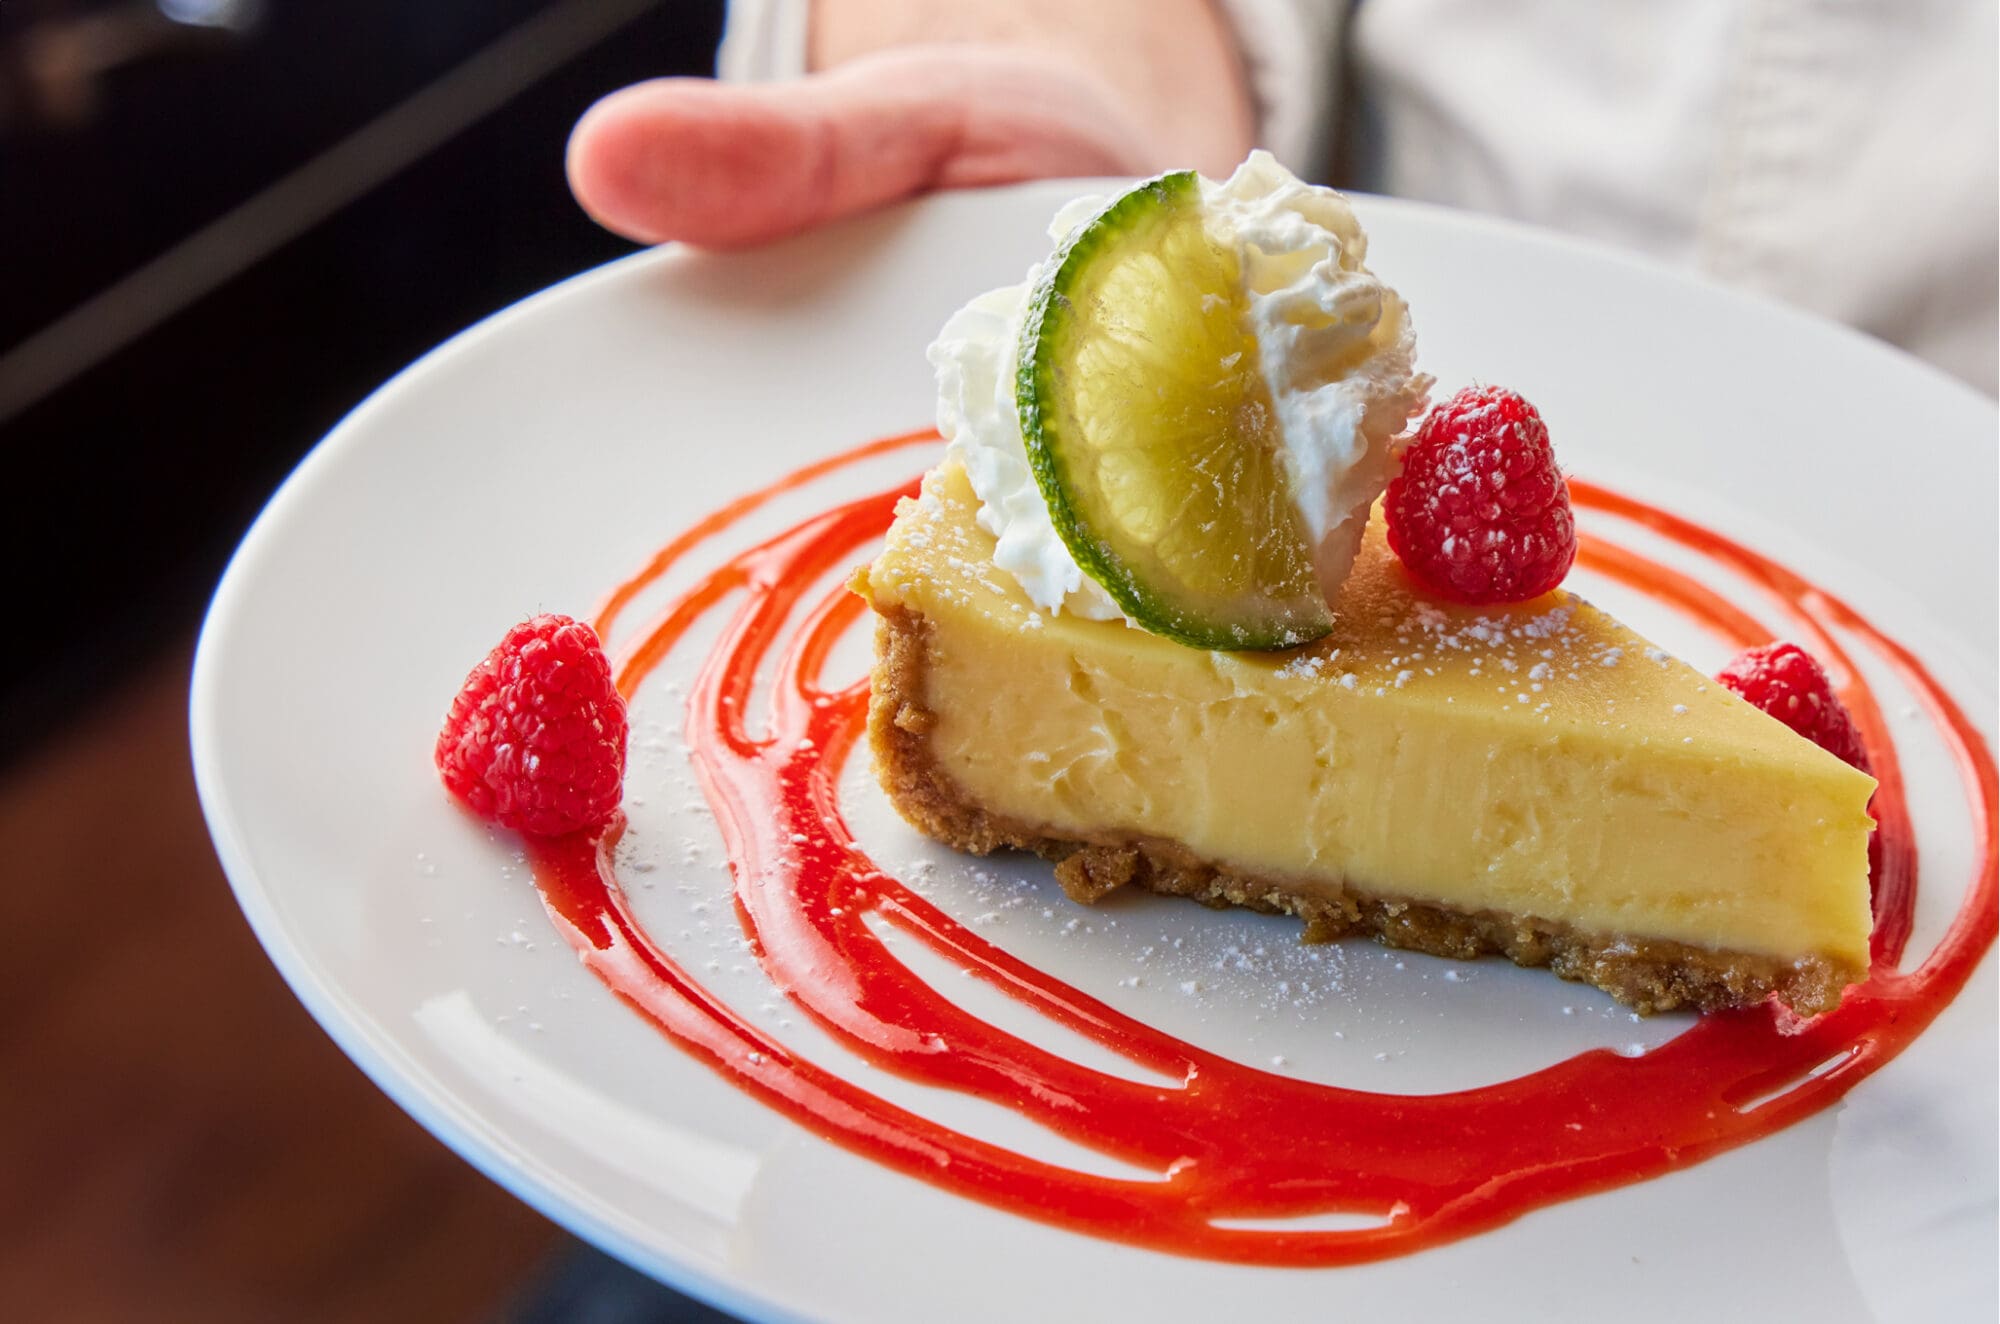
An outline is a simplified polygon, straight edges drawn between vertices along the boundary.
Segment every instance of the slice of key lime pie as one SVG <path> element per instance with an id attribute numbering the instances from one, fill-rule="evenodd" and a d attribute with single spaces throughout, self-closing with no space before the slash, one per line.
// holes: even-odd
<path id="1" fill-rule="evenodd" d="M 1065 890 L 1088 903 L 1126 885 L 1299 915 L 1309 939 L 1367 932 L 1390 944 L 1459 958 L 1494 952 L 1595 985 L 1641 1010 L 1745 1005 L 1775 995 L 1802 1013 L 1829 1009 L 1868 966 L 1868 777 L 1559 587 L 1573 544 L 1560 476 L 1526 467 L 1540 421 L 1498 392 L 1465 392 L 1412 442 L 1400 437 L 1427 397 L 1403 301 L 1365 269 L 1365 240 L 1346 202 L 1257 154 L 1220 185 L 1185 172 L 1063 210 L 1052 228 L 1057 250 L 1020 285 L 981 296 L 952 318 L 933 347 L 947 457 L 899 511 L 883 552 L 855 581 L 879 616 L 869 735 L 881 782 L 904 817 L 933 838 L 973 853 L 1020 847 L 1052 857 Z"/>

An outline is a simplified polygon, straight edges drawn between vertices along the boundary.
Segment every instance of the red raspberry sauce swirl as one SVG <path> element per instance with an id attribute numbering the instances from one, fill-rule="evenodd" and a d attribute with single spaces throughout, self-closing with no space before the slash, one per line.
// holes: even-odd
<path id="1" fill-rule="evenodd" d="M 1827 1107 L 1910 1043 L 1965 985 L 1996 931 L 1996 764 L 1972 723 L 1921 664 L 1838 599 L 1744 546 L 1631 498 L 1573 482 L 1576 505 L 1628 519 L 1736 571 L 1765 593 L 1789 636 L 1826 661 L 1868 744 L 1878 778 L 1872 974 L 1832 1013 L 1804 1021 L 1776 1004 L 1704 1017 L 1681 1035 L 1635 1058 L 1595 1049 L 1526 1075 L 1453 1094 L 1414 1096 L 1366 1092 L 1287 1078 L 1208 1053 L 1132 1019 L 994 947 L 882 870 L 856 847 L 840 815 L 838 777 L 865 724 L 866 682 L 827 688 L 820 674 L 833 645 L 864 616 L 862 601 L 822 577 L 866 556 L 915 482 L 832 508 L 722 563 L 613 652 L 619 686 L 628 698 L 703 616 L 731 603 L 720 640 L 702 662 L 685 711 L 693 761 L 726 842 L 740 919 L 767 977 L 856 1057 L 913 1080 L 990 1099 L 1103 1153 L 1163 1175 L 1151 1182 L 1082 1174 L 970 1137 L 873 1095 L 830 1064 L 803 1059 L 732 1010 L 654 943 L 634 916 L 611 863 L 620 824 L 596 834 L 531 843 L 539 886 L 552 919 L 591 970 L 677 1045 L 765 1104 L 828 1140 L 946 1190 L 1089 1235 L 1192 1256 L 1263 1265 L 1330 1266 L 1398 1256 L 1494 1227 L 1539 1206 L 1654 1177 L 1762 1137 Z M 1911 929 L 1918 863 L 1900 770 L 1880 709 L 1835 631 L 1871 649 L 1923 703 L 1960 768 L 1975 832 L 1975 872 L 1946 935 L 1914 970 L 1896 970 Z M 972 1016 L 937 994 L 890 953 L 865 921 L 872 915 L 1056 1023 L 1181 1084 L 1141 1084 L 1077 1065 Z M 1579 561 L 1670 603 L 1738 646 L 1766 642 L 1774 630 L 1683 573 L 1588 534 Z M 595 623 L 606 640 L 625 606 L 695 549 L 779 495 L 856 461 L 938 440 L 930 431 L 885 439 L 819 463 L 727 506 L 682 535 L 607 600 Z M 1246 1228 L 1217 1223 L 1336 1213 L 1380 1220 L 1345 1230 Z M 743 717 L 760 670 L 771 679 L 767 725 L 754 737 Z"/>

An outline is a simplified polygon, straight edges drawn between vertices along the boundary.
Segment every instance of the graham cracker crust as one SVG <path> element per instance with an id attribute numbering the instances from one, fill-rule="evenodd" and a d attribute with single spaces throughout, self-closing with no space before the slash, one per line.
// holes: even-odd
<path id="1" fill-rule="evenodd" d="M 1171 840 L 1114 835 L 1091 839 L 1065 835 L 989 812 L 969 798 L 933 760 L 927 738 L 935 719 L 923 702 L 930 620 L 899 605 L 878 606 L 877 648 L 869 713 L 869 739 L 881 785 L 901 815 L 922 833 L 955 849 L 981 855 L 1008 848 L 1027 850 L 1055 862 L 1056 879 L 1072 899 L 1089 905 L 1126 886 L 1190 898 L 1213 908 L 1236 906 L 1299 917 L 1305 942 L 1329 941 L 1350 934 L 1365 934 L 1388 946 L 1460 960 L 1496 953 L 1526 967 L 1545 967 L 1562 978 L 1595 986 L 1641 1014 L 1691 1008 L 1708 1011 L 1756 1005 L 1774 996 L 1800 1014 L 1813 1015 L 1836 1008 L 1846 986 L 1865 977 L 1865 972 L 1816 956 L 1789 963 L 1767 956 L 1713 951 L 1667 940 L 1644 940 L 1580 931 L 1566 924 L 1487 910 L 1473 911 L 1358 891 L 1344 884 L 1330 897 L 1323 881 L 1307 892 L 1292 880 L 1236 871 Z"/>

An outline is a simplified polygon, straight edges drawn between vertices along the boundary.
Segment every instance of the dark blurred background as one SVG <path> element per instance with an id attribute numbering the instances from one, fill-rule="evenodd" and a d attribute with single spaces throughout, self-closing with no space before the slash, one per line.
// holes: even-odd
<path id="1" fill-rule="evenodd" d="M 432 1141 L 348 1064 L 295 1004 L 252 941 L 209 849 L 188 773 L 184 713 L 193 635 L 230 551 L 275 487 L 319 437 L 386 377 L 448 335 L 548 284 L 630 250 L 576 210 L 561 173 L 567 130 L 598 95 L 647 76 L 711 72 L 721 0 L 0 0 L 0 424 L 11 645 L 0 649 L 0 827 L 9 863 L 0 896 L 0 1007 L 0 1317 L 12 1320 L 413 1320 L 698 1318 L 574 1245 Z"/>
<path id="2" fill-rule="evenodd" d="M 316 439 L 387 376 L 449 334 L 526 294 L 629 249 L 578 212 L 563 185 L 562 146 L 574 118 L 605 90 L 658 73 L 709 73 L 720 25 L 720 0 L 0 0 L 0 438 L 14 467 L 6 522 L 15 613 L 38 622 L 36 649 L 0 649 L 5 728 L 14 755 L 68 721 L 79 704 L 191 630 L 231 548 L 271 491 Z"/>

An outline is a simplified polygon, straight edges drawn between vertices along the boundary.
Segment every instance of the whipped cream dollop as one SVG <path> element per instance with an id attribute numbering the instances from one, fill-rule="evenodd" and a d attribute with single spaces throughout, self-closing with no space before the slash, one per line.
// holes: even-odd
<path id="1" fill-rule="evenodd" d="M 1267 153 L 1257 150 L 1224 183 L 1200 180 L 1204 220 L 1212 235 L 1237 248 L 1247 318 L 1281 429 L 1283 465 L 1313 550 L 1316 576 L 1330 604 L 1352 566 L 1370 509 L 1393 475 L 1392 442 L 1424 403 L 1432 379 L 1415 371 L 1415 337 L 1404 301 L 1365 268 L 1366 238 L 1346 199 L 1332 190 L 1303 183 Z M 1083 572 L 1056 531 L 1028 461 L 1015 401 L 1015 368 L 1029 293 L 1042 271 L 1038 264 L 1022 283 L 981 294 L 952 316 L 927 351 L 939 384 L 938 425 L 980 502 L 979 523 L 996 538 L 995 562 L 1042 609 L 1107 620 L 1124 616 L 1112 597 Z M 1084 196 L 1060 209 L 1048 230 L 1057 245 L 1110 200 Z"/>

